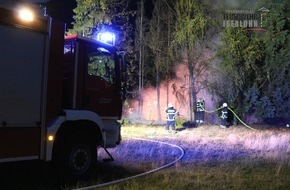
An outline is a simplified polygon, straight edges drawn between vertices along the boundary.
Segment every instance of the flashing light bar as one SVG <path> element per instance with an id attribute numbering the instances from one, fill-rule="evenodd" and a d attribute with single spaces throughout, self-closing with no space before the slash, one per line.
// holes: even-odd
<path id="1" fill-rule="evenodd" d="M 100 32 L 102 33 L 98 33 L 97 36 L 97 40 L 104 43 L 114 46 L 115 44 L 115 34 L 110 32 Z"/>

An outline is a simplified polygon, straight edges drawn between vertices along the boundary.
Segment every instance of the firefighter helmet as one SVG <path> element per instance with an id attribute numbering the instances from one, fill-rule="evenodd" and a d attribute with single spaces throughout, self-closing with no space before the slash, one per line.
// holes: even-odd
<path id="1" fill-rule="evenodd" d="M 223 103 L 223 107 L 227 107 L 227 103 Z"/>
<path id="2" fill-rule="evenodd" d="M 173 104 L 172 103 L 168 103 L 168 108 L 172 108 L 173 106 Z"/>

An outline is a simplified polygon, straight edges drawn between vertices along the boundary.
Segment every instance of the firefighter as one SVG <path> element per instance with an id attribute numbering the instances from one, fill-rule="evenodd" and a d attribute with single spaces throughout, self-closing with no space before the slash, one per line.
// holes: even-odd
<path id="1" fill-rule="evenodd" d="M 171 130 L 175 133 L 176 133 L 175 126 L 175 119 L 178 114 L 177 110 L 173 107 L 172 103 L 169 103 L 167 109 L 165 110 L 166 114 L 166 131 L 169 132 L 170 132 L 170 128 L 171 126 Z"/>
<path id="2" fill-rule="evenodd" d="M 221 124 L 220 127 L 222 128 L 226 128 L 227 121 L 228 115 L 228 107 L 227 103 L 223 103 L 221 111 L 221 117 L 220 115 L 221 120 Z"/>
<path id="3" fill-rule="evenodd" d="M 196 124 L 199 125 L 197 124 L 202 124 L 204 121 L 204 111 L 205 101 L 201 98 L 199 98 L 196 104 Z"/>

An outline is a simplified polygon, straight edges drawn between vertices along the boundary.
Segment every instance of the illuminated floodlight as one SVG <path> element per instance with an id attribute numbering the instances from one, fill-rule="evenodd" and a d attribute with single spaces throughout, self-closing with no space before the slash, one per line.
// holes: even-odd
<path id="1" fill-rule="evenodd" d="M 54 140 L 54 136 L 53 135 L 49 135 L 48 137 L 48 141 L 53 141 Z"/>
<path id="2" fill-rule="evenodd" d="M 107 44 L 113 45 L 114 47 L 115 43 L 115 34 L 110 32 L 101 32 L 97 34 L 97 40 Z"/>
<path id="3" fill-rule="evenodd" d="M 30 9 L 24 8 L 22 9 L 20 9 L 19 12 L 19 18 L 25 21 L 32 22 L 34 18 L 34 14 L 33 13 Z"/>

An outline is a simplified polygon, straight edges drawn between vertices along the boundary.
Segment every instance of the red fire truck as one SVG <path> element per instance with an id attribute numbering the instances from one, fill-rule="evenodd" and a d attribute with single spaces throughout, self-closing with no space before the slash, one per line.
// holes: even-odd
<path id="1" fill-rule="evenodd" d="M 0 162 L 6 162 L 30 160 L 38 160 L 49 161 L 65 175 L 75 178 L 87 177 L 93 170 L 96 163 L 98 147 L 113 148 L 121 142 L 120 125 L 117 120 L 121 118 L 122 110 L 121 82 L 123 57 L 114 46 L 92 39 L 75 35 L 64 37 L 65 27 L 63 23 L 53 19 L 47 15 L 33 15 L 29 12 L 20 12 L 21 6 L 12 7 L 7 5 L 0 5 Z"/>

